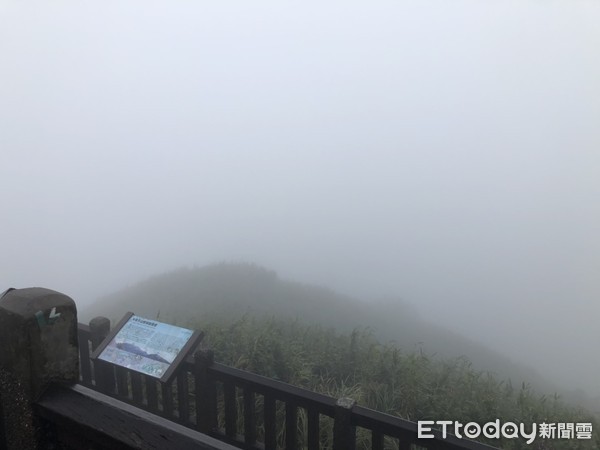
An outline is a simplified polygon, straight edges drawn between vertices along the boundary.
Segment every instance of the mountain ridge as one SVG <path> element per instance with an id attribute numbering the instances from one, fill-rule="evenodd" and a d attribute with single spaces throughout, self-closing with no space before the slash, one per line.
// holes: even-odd
<path id="1" fill-rule="evenodd" d="M 368 302 L 337 293 L 330 288 L 281 279 L 275 271 L 251 263 L 219 263 L 201 267 L 184 267 L 151 277 L 101 298 L 79 315 L 87 320 L 96 315 L 107 315 L 115 324 L 125 312 L 132 310 L 138 315 L 184 326 L 194 322 L 195 318 L 233 322 L 244 315 L 294 318 L 346 332 L 359 328 L 370 329 L 381 342 L 391 341 L 406 351 L 418 350 L 442 358 L 466 357 L 477 370 L 492 373 L 495 377 L 511 379 L 514 384 L 533 383 L 540 392 L 555 392 L 559 389 L 530 367 L 513 361 L 509 357 L 472 340 L 453 330 L 430 323 L 423 319 L 413 305 L 397 298 Z"/>

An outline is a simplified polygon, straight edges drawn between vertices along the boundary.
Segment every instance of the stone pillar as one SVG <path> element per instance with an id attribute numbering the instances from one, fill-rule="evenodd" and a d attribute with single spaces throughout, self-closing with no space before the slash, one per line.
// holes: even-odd
<path id="1" fill-rule="evenodd" d="M 77 313 L 74 301 L 66 295 L 45 288 L 28 288 L 7 291 L 0 299 L 0 398 L 3 415 L 0 419 L 0 426 L 4 425 L 5 437 L 5 449 L 10 450 L 37 447 L 35 443 L 37 438 L 34 425 L 32 406 L 50 383 L 77 383 L 79 376 Z"/>

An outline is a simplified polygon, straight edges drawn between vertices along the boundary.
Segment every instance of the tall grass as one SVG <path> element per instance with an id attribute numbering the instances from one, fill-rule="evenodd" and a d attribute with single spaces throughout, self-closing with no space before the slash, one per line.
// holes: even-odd
<path id="1" fill-rule="evenodd" d="M 523 441 L 513 439 L 487 440 L 489 444 L 509 449 L 600 449 L 598 434 L 600 425 L 596 417 L 586 411 L 566 405 L 558 395 L 549 396 L 538 393 L 528 384 L 513 386 L 510 380 L 500 380 L 492 374 L 475 370 L 467 358 L 444 360 L 427 355 L 418 349 L 406 351 L 398 343 L 379 343 L 368 329 L 355 329 L 352 333 L 343 334 L 331 329 L 306 324 L 297 320 L 291 320 L 245 316 L 233 321 L 196 322 L 187 324 L 205 331 L 207 344 L 214 349 L 217 361 L 334 397 L 351 397 L 364 406 L 410 420 L 448 420 L 483 423 L 499 419 L 503 422 L 527 423 L 528 429 L 531 423 L 568 423 L 591 422 L 594 428 L 593 441 L 573 440 L 537 440 L 530 446 Z M 367 448 L 369 439 L 359 432 L 359 448 Z"/>

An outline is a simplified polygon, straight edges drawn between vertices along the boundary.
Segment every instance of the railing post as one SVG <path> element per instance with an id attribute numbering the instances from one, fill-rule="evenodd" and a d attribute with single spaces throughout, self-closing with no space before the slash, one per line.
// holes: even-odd
<path id="1" fill-rule="evenodd" d="M 196 418 L 197 427 L 200 432 L 208 434 L 217 428 L 217 408 L 216 387 L 215 382 L 208 372 L 208 369 L 214 364 L 214 352 L 211 350 L 203 349 L 194 353 L 195 396 Z"/>
<path id="2" fill-rule="evenodd" d="M 351 421 L 352 409 L 356 403 L 354 399 L 344 397 L 337 400 L 335 408 L 333 439 L 333 450 L 354 450 L 356 441 L 356 430 Z"/>
<path id="3" fill-rule="evenodd" d="M 48 430 L 42 429 L 34 413 L 34 404 L 50 384 L 57 382 L 71 384 L 77 383 L 79 376 L 79 363 L 77 317 L 76 305 L 70 297 L 55 291 L 41 288 L 11 289 L 0 297 L 0 392 L 0 423 L 2 427 L 0 448 L 8 450 L 35 449 L 50 437 L 43 434 Z"/>
<path id="4" fill-rule="evenodd" d="M 94 377 L 95 383 L 99 390 L 106 393 L 111 393 L 115 392 L 115 381 L 114 368 L 106 362 L 98 359 L 94 361 Z M 95 317 L 89 322 L 90 332 L 90 336 L 92 347 L 92 352 L 99 346 L 110 332 L 110 320 L 105 317 Z"/>
<path id="5" fill-rule="evenodd" d="M 254 390 L 246 386 L 243 390 L 244 412 L 244 443 L 249 446 L 256 445 L 256 419 L 255 396 Z"/>
<path id="6" fill-rule="evenodd" d="M 99 316 L 94 318 L 89 322 L 92 350 L 93 352 L 98 347 L 110 332 L 110 321 L 108 318 Z"/>

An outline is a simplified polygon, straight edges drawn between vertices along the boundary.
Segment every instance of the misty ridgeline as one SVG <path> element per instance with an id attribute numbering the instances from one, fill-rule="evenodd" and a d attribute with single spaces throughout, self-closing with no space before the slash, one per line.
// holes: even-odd
<path id="1" fill-rule="evenodd" d="M 146 317 L 205 331 L 204 343 L 214 350 L 217 361 L 334 397 L 351 397 L 363 406 L 414 421 L 440 418 L 483 423 L 495 420 L 529 423 L 592 422 L 598 428 L 598 402 L 588 401 L 550 383 L 531 368 L 511 362 L 507 357 L 448 330 L 422 320 L 412 306 L 396 299 L 373 305 L 337 293 L 329 289 L 280 279 L 275 272 L 250 264 L 223 264 L 190 269 L 184 268 L 156 276 L 100 299 L 82 312 L 82 318 L 105 314 L 114 322 L 129 310 Z M 543 448 L 598 448 L 600 441 L 557 440 Z M 507 449 L 530 448 L 526 443 L 514 440 L 488 441 Z M 368 438 L 359 434 L 359 441 L 366 445 Z"/>
<path id="2" fill-rule="evenodd" d="M 599 327 L 600 269 L 600 126 L 600 0 L 509 0 L 286 2 L 126 2 L 0 2 L 0 131 L 2 230 L 0 287 L 48 286 L 80 301 L 82 321 L 101 314 L 116 322 L 127 311 L 204 331 L 219 361 L 335 396 L 348 395 L 363 405 L 409 419 L 593 422 L 595 439 L 600 438 Z M 141 277 L 183 264 L 256 260 L 291 278 L 334 286 L 336 291 L 281 279 L 275 272 L 248 264 L 219 264 L 161 274 L 90 304 L 84 302 Z M 551 442 L 553 448 L 600 448 L 599 442 Z M 504 448 L 518 448 L 522 443 L 502 442 Z"/>

